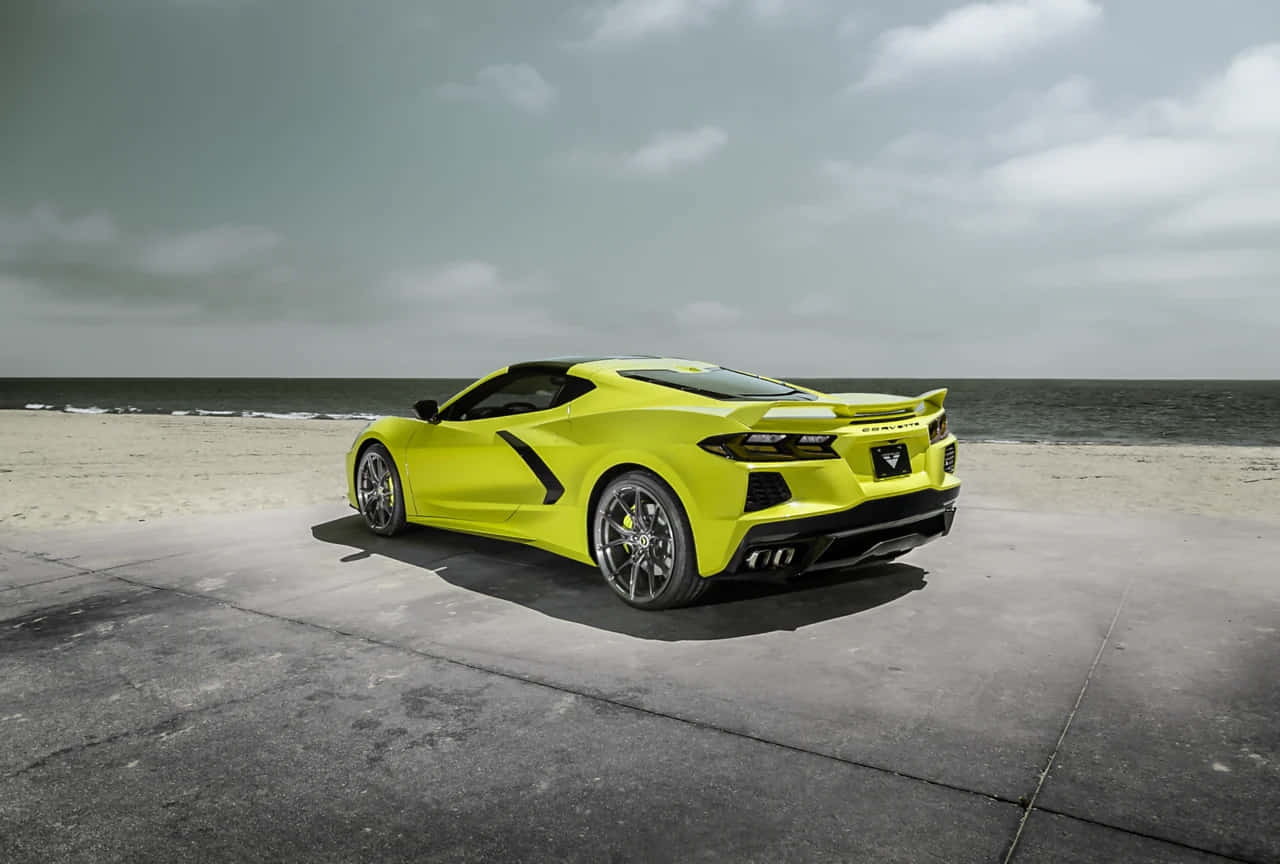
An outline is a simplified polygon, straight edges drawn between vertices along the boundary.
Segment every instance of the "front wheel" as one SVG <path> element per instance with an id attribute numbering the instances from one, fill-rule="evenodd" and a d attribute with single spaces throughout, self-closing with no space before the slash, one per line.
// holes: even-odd
<path id="1" fill-rule="evenodd" d="M 355 484 L 359 509 L 371 531 L 382 536 L 391 536 L 402 530 L 406 524 L 403 494 L 399 476 L 389 452 L 381 443 L 373 443 L 362 453 L 356 467 Z"/>
<path id="2" fill-rule="evenodd" d="M 646 472 L 632 471 L 615 478 L 602 492 L 595 509 L 593 534 L 596 559 L 606 582 L 623 601 L 634 607 L 649 610 L 667 609 L 691 603 L 705 591 L 708 582 L 698 575 L 692 535 L 686 514 L 678 499 L 657 477 Z"/>

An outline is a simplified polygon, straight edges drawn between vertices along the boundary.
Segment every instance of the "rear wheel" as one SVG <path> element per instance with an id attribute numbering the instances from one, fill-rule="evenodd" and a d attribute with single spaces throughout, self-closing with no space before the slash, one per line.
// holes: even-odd
<path id="1" fill-rule="evenodd" d="M 391 536 L 402 530 L 406 524 L 402 487 L 393 461 L 387 449 L 378 442 L 369 446 L 361 455 L 356 467 L 355 484 L 359 509 L 371 531 L 382 536 Z"/>
<path id="2" fill-rule="evenodd" d="M 596 559 L 606 582 L 623 601 L 637 608 L 655 610 L 671 608 L 691 603 L 705 591 L 708 582 L 698 574 L 691 530 L 684 510 L 676 496 L 655 475 L 634 470 L 615 478 L 600 495 L 594 515 L 594 542 Z"/>

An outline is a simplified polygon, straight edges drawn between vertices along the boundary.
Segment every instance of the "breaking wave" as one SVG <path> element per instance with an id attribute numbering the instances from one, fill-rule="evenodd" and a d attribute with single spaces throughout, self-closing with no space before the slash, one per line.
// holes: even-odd
<path id="1" fill-rule="evenodd" d="M 63 405 L 55 405 L 35 402 L 22 405 L 23 410 L 46 411 L 73 414 L 100 415 L 140 414 L 178 416 L 227 417 L 262 419 L 305 420 L 315 419 L 326 420 L 376 420 L 385 415 L 363 412 L 318 412 L 302 411 L 280 412 L 249 410 L 242 411 L 198 408 L 166 409 L 142 409 L 131 405 L 110 407 Z"/>

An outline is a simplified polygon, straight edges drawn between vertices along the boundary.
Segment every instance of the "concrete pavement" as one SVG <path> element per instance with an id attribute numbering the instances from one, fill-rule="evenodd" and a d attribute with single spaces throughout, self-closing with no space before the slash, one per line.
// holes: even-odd
<path id="1" fill-rule="evenodd" d="M 617 603 L 592 569 L 526 548 L 424 529 L 390 540 L 369 535 L 349 510 L 323 507 L 60 533 L 0 535 L 0 860 L 169 860 L 184 853 L 205 860 L 717 860 L 1004 861 L 1127 861 L 1280 861 L 1280 566 L 1280 536 L 1273 526 L 1226 520 L 1028 513 L 965 501 L 952 535 L 893 564 L 783 586 L 718 586 L 697 608 L 643 614 Z"/>

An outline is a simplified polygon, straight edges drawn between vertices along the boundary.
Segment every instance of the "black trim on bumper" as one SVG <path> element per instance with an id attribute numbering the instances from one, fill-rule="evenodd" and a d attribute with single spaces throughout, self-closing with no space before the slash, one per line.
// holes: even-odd
<path id="1" fill-rule="evenodd" d="M 947 490 L 926 489 L 903 495 L 867 501 L 847 510 L 816 516 L 759 524 L 749 529 L 725 570 L 711 578 L 738 575 L 764 576 L 773 575 L 794 575 L 803 571 L 851 565 L 867 557 L 904 551 L 949 533 L 954 515 L 954 507 L 960 487 Z M 796 552 L 795 563 L 782 569 L 750 571 L 742 563 L 748 550 L 756 547 L 790 545 L 805 548 Z"/>
<path id="2" fill-rule="evenodd" d="M 541 457 L 526 443 L 513 434 L 505 430 L 501 430 L 496 433 L 519 454 L 546 490 L 542 503 L 546 505 L 553 504 L 558 501 L 565 491 L 563 486 Z"/>

